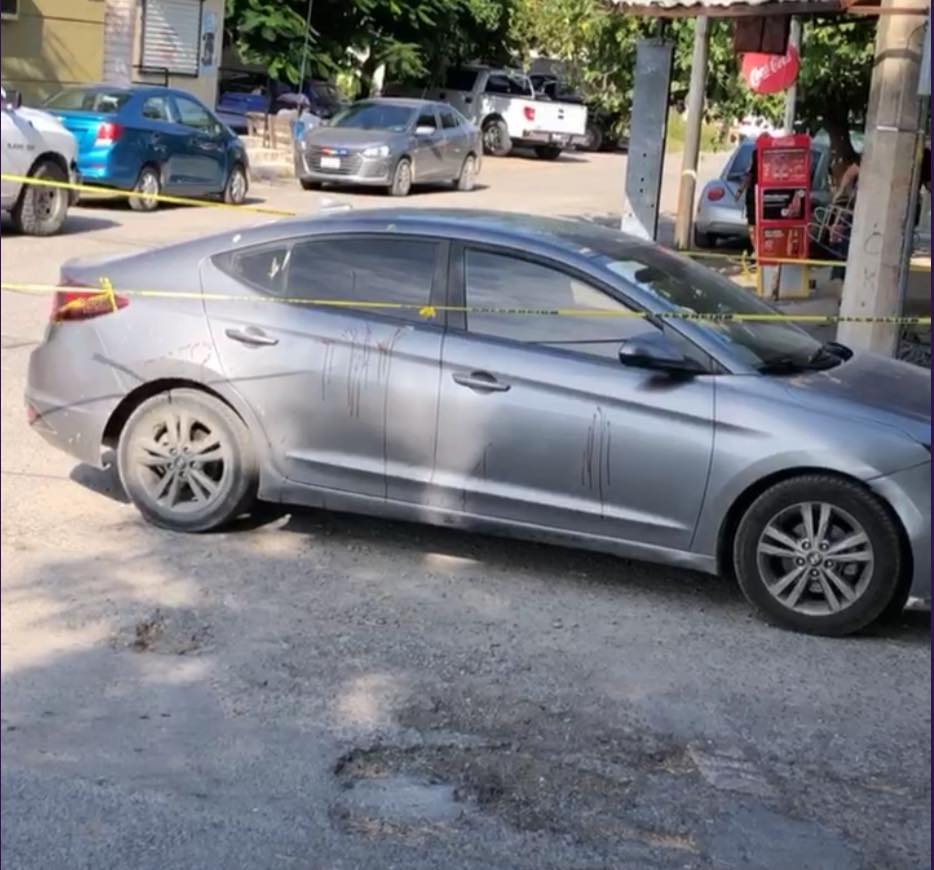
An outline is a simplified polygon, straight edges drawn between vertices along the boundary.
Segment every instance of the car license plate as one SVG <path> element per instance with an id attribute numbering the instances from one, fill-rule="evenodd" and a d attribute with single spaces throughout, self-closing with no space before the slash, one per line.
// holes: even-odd
<path id="1" fill-rule="evenodd" d="M 328 156 L 321 156 L 321 167 L 324 169 L 339 169 L 341 165 L 340 157 Z"/>

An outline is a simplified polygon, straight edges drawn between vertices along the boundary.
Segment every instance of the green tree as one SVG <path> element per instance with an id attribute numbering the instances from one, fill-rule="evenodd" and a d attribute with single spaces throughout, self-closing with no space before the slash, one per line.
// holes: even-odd
<path id="1" fill-rule="evenodd" d="M 834 158 L 844 162 L 850 162 L 855 155 L 850 131 L 863 125 L 868 100 L 874 53 L 875 22 L 869 19 L 837 18 L 826 20 L 813 19 L 804 23 L 802 40 L 802 63 L 798 81 L 796 116 L 807 128 L 816 131 L 823 127 L 828 133 Z"/>

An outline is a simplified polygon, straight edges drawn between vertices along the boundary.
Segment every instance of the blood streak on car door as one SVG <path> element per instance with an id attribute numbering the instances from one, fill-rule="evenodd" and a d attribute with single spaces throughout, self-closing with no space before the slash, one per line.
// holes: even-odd
<path id="1" fill-rule="evenodd" d="M 434 445 L 442 325 L 422 312 L 443 289 L 448 246 L 438 240 L 358 235 L 288 240 L 220 255 L 204 266 L 202 285 L 214 292 L 331 302 L 336 304 L 254 303 L 205 299 L 213 337 L 226 377 L 253 409 L 265 432 L 274 465 L 286 477 L 301 484 L 383 498 L 417 499 L 427 484 Z M 353 307 L 374 301 L 396 303 L 400 308 Z"/>

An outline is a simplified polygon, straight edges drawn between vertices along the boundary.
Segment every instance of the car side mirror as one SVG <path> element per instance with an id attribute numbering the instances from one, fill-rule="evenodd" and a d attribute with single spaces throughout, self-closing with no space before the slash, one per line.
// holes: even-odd
<path id="1" fill-rule="evenodd" d="M 703 367 L 694 360 L 686 357 L 670 339 L 661 332 L 653 332 L 633 337 L 622 344 L 619 350 L 619 360 L 626 367 L 640 368 L 675 374 L 690 375 L 704 373 Z"/>
<path id="2" fill-rule="evenodd" d="M 436 127 L 425 125 L 415 127 L 415 136 L 421 138 L 425 138 L 433 136 L 436 131 Z"/>

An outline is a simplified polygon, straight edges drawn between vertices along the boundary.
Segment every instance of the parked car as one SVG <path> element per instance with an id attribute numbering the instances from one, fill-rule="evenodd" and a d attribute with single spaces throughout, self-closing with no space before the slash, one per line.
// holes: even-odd
<path id="1" fill-rule="evenodd" d="M 584 135 L 572 137 L 571 144 L 583 150 L 594 152 L 615 150 L 623 143 L 616 128 L 620 117 L 619 113 L 609 113 L 600 106 L 588 101 L 566 81 L 551 73 L 531 73 L 530 78 L 537 95 L 546 97 L 554 101 L 584 105 L 587 110 L 587 121 Z"/>
<path id="2" fill-rule="evenodd" d="M 792 324 L 722 320 L 724 314 L 770 315 L 774 309 L 725 278 L 652 243 L 586 223 L 459 209 L 428 211 L 401 208 L 338 213 L 281 221 L 116 258 L 65 264 L 47 333 L 30 358 L 25 399 L 33 428 L 52 444 L 86 463 L 101 464 L 103 447 L 112 448 L 126 494 L 149 521 L 169 529 L 192 532 L 218 528 L 249 509 L 255 498 L 360 512 L 575 545 L 712 573 L 735 574 L 748 599 L 773 620 L 799 630 L 840 636 L 901 609 L 909 593 L 929 598 L 931 578 L 930 370 L 816 340 Z M 116 288 L 113 299 L 96 289 L 104 273 Z M 162 291 L 163 298 L 131 296 L 138 287 Z M 717 315 L 717 320 L 676 319 L 693 314 Z M 185 297 L 202 286 L 202 300 Z"/>
<path id="3" fill-rule="evenodd" d="M 150 212 L 158 207 L 157 195 L 164 193 L 185 196 L 221 195 L 227 203 L 240 204 L 246 199 L 249 181 L 249 163 L 245 148 L 236 135 L 219 121 L 203 104 L 190 94 L 174 89 L 150 86 L 122 87 L 102 84 L 65 88 L 44 104 L 78 140 L 78 167 L 83 183 L 136 192 L 129 199 L 131 209 Z"/>
<path id="4" fill-rule="evenodd" d="M 719 177 L 710 181 L 703 187 L 698 202 L 694 226 L 694 246 L 701 248 L 713 247 L 720 240 L 744 241 L 749 239 L 749 229 L 745 209 L 745 198 L 737 195 L 742 181 L 749 169 L 755 144 L 755 139 L 747 139 L 740 143 L 729 156 Z M 812 142 L 811 150 L 812 210 L 830 203 L 830 166 L 831 152 L 827 145 Z"/>
<path id="5" fill-rule="evenodd" d="M 449 70 L 444 87 L 430 95 L 452 105 L 481 129 L 485 151 L 496 156 L 506 156 L 515 145 L 532 147 L 541 159 L 556 159 L 575 137 L 583 137 L 586 131 L 587 109 L 582 105 L 538 98 L 529 77 L 517 71 L 476 66 Z"/>
<path id="6" fill-rule="evenodd" d="M 406 196 L 414 183 L 453 183 L 459 190 L 472 191 L 481 164 L 482 146 L 479 130 L 450 106 L 429 101 L 409 99 L 373 99 L 357 102 L 337 115 L 328 124 L 302 130 L 294 146 L 295 170 L 302 187 L 307 190 L 329 183 L 384 187 L 394 196 Z"/>
<path id="7" fill-rule="evenodd" d="M 304 109 L 322 119 L 330 118 L 346 105 L 335 85 L 329 82 L 312 80 L 307 82 L 300 92 L 293 86 L 284 82 L 270 81 L 265 77 L 252 74 L 244 74 L 224 80 L 216 110 L 217 117 L 238 134 L 245 134 L 248 129 L 246 117 L 248 113 L 276 114 L 283 109 L 294 109 L 297 105 L 296 97 L 303 97 L 302 104 Z"/>
<path id="8" fill-rule="evenodd" d="M 45 112 L 23 107 L 19 93 L 0 88 L 0 145 L 3 173 L 23 177 L 27 176 L 61 182 L 77 182 L 77 143 L 73 135 L 52 116 Z M 76 198 L 76 194 L 65 189 L 26 184 L 4 178 L 0 190 L 0 209 L 10 215 L 16 228 L 22 233 L 45 236 L 57 233 L 63 225 L 69 206 Z"/>
<path id="9" fill-rule="evenodd" d="M 746 139 L 755 139 L 760 135 L 766 133 L 772 135 L 777 135 L 779 131 L 772 122 L 762 116 L 754 115 L 747 115 L 731 127 L 731 135 L 732 141 L 742 141 Z"/>

